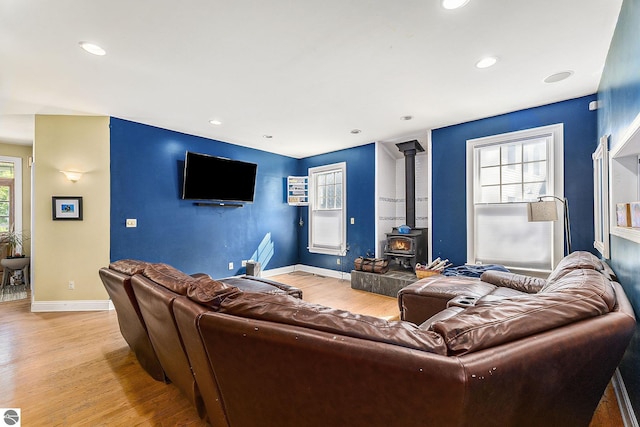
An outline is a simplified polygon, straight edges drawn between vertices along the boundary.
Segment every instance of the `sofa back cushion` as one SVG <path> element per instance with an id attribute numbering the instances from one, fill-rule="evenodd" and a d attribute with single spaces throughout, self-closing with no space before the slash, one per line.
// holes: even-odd
<path id="1" fill-rule="evenodd" d="M 496 291 L 502 288 L 507 288 L 526 293 L 533 294 L 538 292 L 546 285 L 547 280 L 541 278 L 507 272 L 490 270 L 481 274 L 481 281 L 492 284 L 498 287 Z"/>
<path id="2" fill-rule="evenodd" d="M 585 251 L 575 251 L 563 258 L 552 272 L 547 279 L 547 286 L 551 285 L 554 281 L 558 280 L 573 270 L 584 269 L 589 269 L 601 272 L 605 269 L 604 268 L 602 261 L 592 254 Z M 546 291 L 546 286 L 541 289 L 540 293 Z"/>
<path id="3" fill-rule="evenodd" d="M 143 271 L 144 276 L 162 286 L 180 295 L 187 295 L 187 291 L 189 286 L 201 278 L 195 278 L 167 264 L 159 263 L 149 263 Z"/>
<path id="4" fill-rule="evenodd" d="M 142 274 L 144 270 L 149 264 L 148 262 L 130 259 L 123 259 L 110 263 L 109 266 L 110 269 L 126 275 L 132 276 L 135 274 Z"/>
<path id="5" fill-rule="evenodd" d="M 243 317 L 314 329 L 339 335 L 365 339 L 397 345 L 443 355 L 448 352 L 441 336 L 431 331 L 421 329 L 413 323 L 400 321 L 389 321 L 377 317 L 357 314 L 346 311 L 309 303 L 288 295 L 248 293 L 244 292 L 234 295 L 223 300 L 220 306 L 219 312 Z"/>
<path id="6" fill-rule="evenodd" d="M 243 292 L 236 287 L 228 285 L 219 281 L 209 278 L 202 278 L 190 284 L 187 289 L 187 297 L 193 301 L 217 311 L 224 300 L 229 297 Z"/>
<path id="7" fill-rule="evenodd" d="M 587 269 L 571 271 L 557 281 L 553 291 L 531 295 L 526 295 L 495 301 L 481 301 L 476 305 L 457 315 L 431 325 L 431 329 L 443 336 L 450 354 L 463 354 L 491 347 L 548 330 L 591 317 L 608 313 L 615 306 L 616 300 L 615 294 L 610 282 L 601 274 L 594 270 Z"/>

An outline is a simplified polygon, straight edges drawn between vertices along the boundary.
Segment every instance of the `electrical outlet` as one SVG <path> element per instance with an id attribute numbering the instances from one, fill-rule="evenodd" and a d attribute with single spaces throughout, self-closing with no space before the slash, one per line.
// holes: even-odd
<path id="1" fill-rule="evenodd" d="M 133 228 L 137 227 L 137 219 L 126 219 L 126 227 L 129 228 Z"/>
<path id="2" fill-rule="evenodd" d="M 337 265 L 340 265 L 341 263 L 341 259 L 339 258 L 337 258 Z"/>
<path id="3" fill-rule="evenodd" d="M 241 266 L 244 267 L 246 267 L 247 261 L 248 260 L 242 260 L 241 262 Z"/>
<path id="4" fill-rule="evenodd" d="M 68 289 L 70 290 L 74 290 L 75 288 L 75 282 L 71 280 L 70 280 L 68 284 Z"/>
<path id="5" fill-rule="evenodd" d="M 229 262 L 228 264 L 228 268 L 229 270 L 233 270 L 234 269 L 234 265 L 233 262 Z"/>

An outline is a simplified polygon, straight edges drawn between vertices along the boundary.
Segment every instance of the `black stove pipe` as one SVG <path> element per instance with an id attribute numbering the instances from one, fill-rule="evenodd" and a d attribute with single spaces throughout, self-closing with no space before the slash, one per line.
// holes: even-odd
<path id="1" fill-rule="evenodd" d="M 415 182 L 416 178 L 415 173 L 415 157 L 417 152 L 423 152 L 424 149 L 417 140 L 414 140 L 396 144 L 399 150 L 404 154 L 405 160 L 405 173 L 406 223 L 410 228 L 414 229 L 416 224 L 415 213 Z"/>

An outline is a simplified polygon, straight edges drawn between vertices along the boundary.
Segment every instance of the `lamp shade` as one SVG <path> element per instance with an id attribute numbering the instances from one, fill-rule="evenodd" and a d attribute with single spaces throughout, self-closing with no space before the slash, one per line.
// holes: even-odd
<path id="1" fill-rule="evenodd" d="M 528 222 L 543 221 L 554 221 L 558 219 L 556 201 L 539 201 L 529 203 L 527 208 L 528 212 Z"/>
<path id="2" fill-rule="evenodd" d="M 67 179 L 72 182 L 76 182 L 82 177 L 83 173 L 84 172 L 73 171 L 69 171 L 61 170 L 63 171 L 59 171 L 64 174 Z"/>

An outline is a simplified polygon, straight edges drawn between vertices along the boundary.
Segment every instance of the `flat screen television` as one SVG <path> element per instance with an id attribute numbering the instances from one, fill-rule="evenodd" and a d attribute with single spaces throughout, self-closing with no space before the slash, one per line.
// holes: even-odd
<path id="1" fill-rule="evenodd" d="M 255 186 L 257 171 L 257 164 L 197 153 L 186 151 L 185 160 L 182 199 L 221 202 L 249 203 L 254 202 Z"/>

